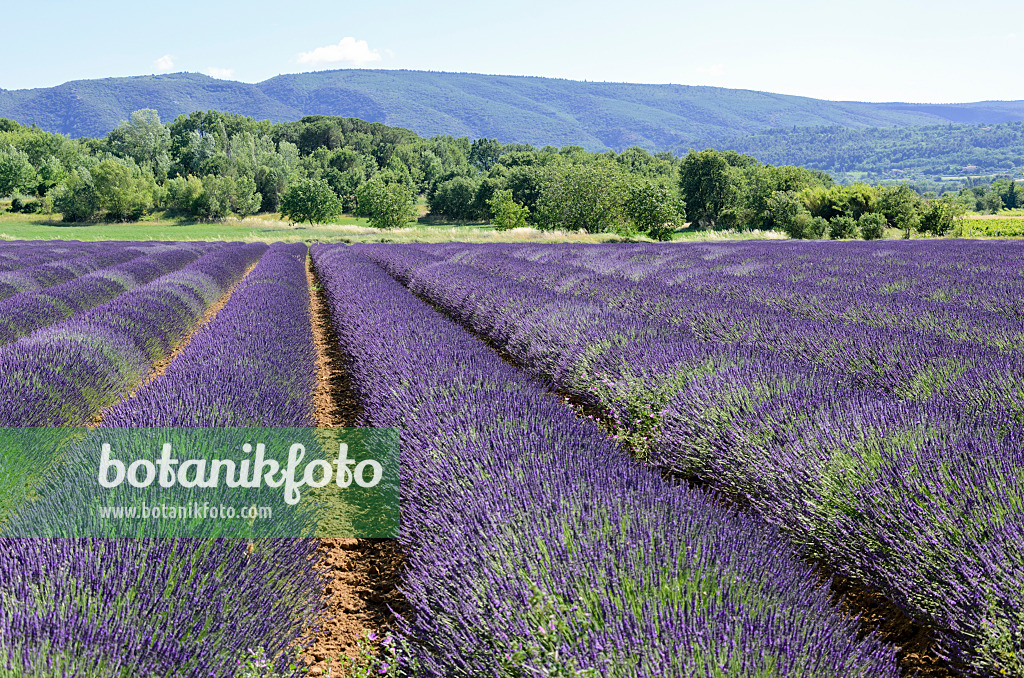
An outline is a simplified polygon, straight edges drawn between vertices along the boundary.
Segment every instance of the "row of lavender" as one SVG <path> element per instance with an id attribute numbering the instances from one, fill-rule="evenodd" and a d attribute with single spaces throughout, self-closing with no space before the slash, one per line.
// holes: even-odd
<path id="1" fill-rule="evenodd" d="M 193 336 L 188 348 L 174 359 L 163 376 L 138 391 L 132 398 L 108 409 L 103 419 L 106 426 L 313 426 L 312 397 L 316 376 L 316 360 L 310 321 L 308 282 L 305 275 L 306 245 L 300 244 L 272 246 L 256 267 L 235 289 L 227 306 Z"/>
<path id="2" fill-rule="evenodd" d="M 24 289 L 0 302 L 0 345 L 9 343 L 38 329 L 55 323 L 111 300 L 128 291 L 185 266 L 201 255 L 216 249 L 218 245 L 207 243 L 185 243 L 187 244 L 150 247 L 127 261 L 93 271 L 67 281 L 39 289 Z M 126 245 L 111 242 L 110 249 L 115 252 Z M 138 252 L 134 246 L 128 246 L 126 252 Z"/>
<path id="3" fill-rule="evenodd" d="M 952 657 L 982 673 L 1023 676 L 1020 590 L 1024 590 L 1024 557 L 1017 546 L 1024 537 L 1024 449 L 1013 406 L 979 397 L 972 413 L 935 396 L 917 402 L 898 399 L 879 389 L 854 388 L 843 375 L 738 343 L 710 343 L 674 325 L 578 294 L 554 292 L 549 287 L 580 289 L 601 286 L 613 298 L 618 281 L 572 268 L 554 276 L 553 267 L 491 253 L 458 251 L 458 255 L 504 277 L 412 250 L 381 246 L 362 249 L 412 289 L 499 346 L 521 364 L 607 413 L 655 465 L 703 478 L 725 491 L 743 496 L 759 513 L 785 529 L 802 547 L 883 592 L 917 618 L 937 627 Z"/>
<path id="4" fill-rule="evenodd" d="M 110 249 L 110 243 L 102 242 L 90 242 L 86 243 L 75 241 L 65 242 L 43 241 L 5 241 L 0 248 L 0 274 L 12 271 L 16 271 L 52 262 L 74 258 L 89 254 L 98 254 Z M 154 243 L 133 243 L 132 246 L 145 247 Z"/>
<path id="5" fill-rule="evenodd" d="M 211 304 L 218 300 L 267 249 L 266 244 L 224 244 L 178 271 L 167 274 L 86 311 L 36 331 L 0 348 L 0 421 L 9 426 L 75 426 L 89 423 L 100 409 L 115 402 L 120 395 L 139 383 L 193 326 Z"/>
<path id="6" fill-rule="evenodd" d="M 538 285 L 670 326 L 696 340 L 727 345 L 739 344 L 792 359 L 843 376 L 852 386 L 917 400 L 941 396 L 971 410 L 986 409 L 986 401 L 999 403 L 1012 426 L 1024 416 L 1024 402 L 1012 395 L 1024 392 L 1024 321 L 1010 319 L 991 312 L 959 309 L 952 306 L 917 302 L 881 313 L 869 322 L 859 310 L 824 318 L 808 318 L 715 290 L 711 286 L 735 285 L 735 275 L 720 271 L 710 275 L 707 288 L 686 289 L 648 279 L 637 283 L 617 275 L 602 275 L 576 263 L 538 263 L 527 258 L 536 249 L 505 246 L 473 249 L 460 244 L 436 247 L 431 252 L 502 276 Z M 885 309 L 885 304 L 860 293 L 844 295 L 842 308 Z M 771 282 L 751 277 L 743 284 L 770 298 Z M 576 261 L 571 250 L 555 248 L 543 258 Z M 808 298 L 820 294 L 814 290 L 804 292 Z M 803 262 L 796 252 L 790 252 L 791 258 Z M 610 256 L 623 256 L 605 248 Z"/>
<path id="7" fill-rule="evenodd" d="M 7 668 L 36 675 L 110 676 L 236 675 L 242 659 L 272 658 L 277 676 L 295 673 L 288 660 L 322 612 L 318 594 L 322 590 L 312 541 L 262 540 L 254 545 L 235 540 L 164 539 L 73 542 L 46 540 L 9 540 L 0 549 L 0 595 L 6 602 L 0 614 L 0 657 L 7 658 Z M 103 413 L 104 426 L 214 426 L 237 425 L 300 426 L 311 424 L 314 357 L 304 265 L 307 251 L 303 245 L 273 246 L 236 288 L 225 307 L 196 334 L 163 374 Z M 207 283 L 218 277 L 221 293 L 265 248 L 233 248 L 233 275 L 224 277 L 223 260 L 213 267 L 209 258 L 200 259 Z M 44 575 L 48 594 L 41 602 L 35 591 Z"/>
<path id="8" fill-rule="evenodd" d="M 706 243 L 685 247 L 638 245 L 620 248 L 566 245 L 558 248 L 530 245 L 515 247 L 518 256 L 545 263 L 572 263 L 593 271 L 637 281 L 654 281 L 686 289 L 754 301 L 809 317 L 831 317 L 848 314 L 851 303 L 857 312 L 883 309 L 894 303 L 961 307 L 998 313 L 1020 320 L 1024 315 L 1019 279 L 1024 275 L 1024 249 L 1019 242 L 938 240 L 909 242 L 889 241 L 860 246 L 849 243 L 770 243 L 760 242 Z"/>
<path id="9" fill-rule="evenodd" d="M 703 493 L 674 485 L 628 459 L 595 424 L 583 420 L 472 337 L 421 302 L 364 256 L 345 247 L 313 246 L 313 260 L 322 280 L 366 425 L 402 427 L 403 539 L 410 557 L 403 588 L 415 612 L 401 626 L 407 645 L 399 658 L 415 676 L 573 675 L 578 676 L 717 676 L 724 675 L 877 676 L 897 674 L 893 652 L 870 638 L 858 643 L 856 624 L 835 613 L 808 567 L 796 561 L 776 532 L 758 520 L 731 513 Z"/>

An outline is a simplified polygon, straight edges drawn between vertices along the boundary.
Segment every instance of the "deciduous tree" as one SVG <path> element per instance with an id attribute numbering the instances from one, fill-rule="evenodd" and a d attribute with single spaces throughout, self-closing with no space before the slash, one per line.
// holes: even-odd
<path id="1" fill-rule="evenodd" d="M 39 180 L 38 174 L 28 159 L 27 154 L 11 146 L 0 147 L 0 196 L 12 195 L 29 192 L 34 193 Z"/>
<path id="2" fill-rule="evenodd" d="M 415 204 L 413 195 L 407 186 L 400 183 L 387 183 L 378 175 L 361 185 L 357 191 L 358 214 L 368 218 L 371 226 L 382 229 L 390 229 L 402 227 L 415 217 Z"/>
<path id="3" fill-rule="evenodd" d="M 685 205 L 681 200 L 672 195 L 668 189 L 647 178 L 635 176 L 626 185 L 623 207 L 623 214 L 626 220 L 636 231 L 647 234 L 654 240 L 670 240 L 673 232 L 685 222 Z"/>
<path id="4" fill-rule="evenodd" d="M 498 230 L 507 230 L 526 226 L 529 210 L 525 207 L 516 203 L 509 188 L 496 191 L 488 202 L 491 212 L 491 223 Z"/>
<path id="5" fill-rule="evenodd" d="M 281 215 L 296 222 L 321 223 L 341 213 L 341 206 L 340 202 L 325 180 L 299 179 L 287 189 L 281 199 Z"/>
<path id="6" fill-rule="evenodd" d="M 692 151 L 681 162 L 679 172 L 679 185 L 691 220 L 706 228 L 713 228 L 719 221 L 723 211 L 727 206 L 730 192 L 729 165 L 721 154 L 711 149 L 698 152 Z"/>
<path id="7" fill-rule="evenodd" d="M 624 184 L 623 177 L 618 168 L 606 161 L 577 164 L 563 162 L 549 166 L 544 172 L 537 208 L 536 220 L 542 228 L 563 228 L 569 230 L 582 230 L 592 233 L 604 232 L 620 221 Z"/>

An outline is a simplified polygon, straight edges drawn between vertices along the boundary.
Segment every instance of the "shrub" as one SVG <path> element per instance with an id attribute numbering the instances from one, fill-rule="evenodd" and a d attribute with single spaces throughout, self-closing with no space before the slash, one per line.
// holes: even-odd
<path id="1" fill-rule="evenodd" d="M 508 189 L 496 191 L 494 195 L 488 202 L 492 216 L 492 225 L 498 230 L 509 230 L 514 228 L 526 226 L 529 210 L 525 207 L 515 202 L 512 196 L 512 191 Z"/>
<path id="2" fill-rule="evenodd" d="M 807 228 L 808 238 L 815 239 L 824 239 L 829 227 L 829 223 L 824 217 L 813 217 L 808 221 Z"/>
<path id="3" fill-rule="evenodd" d="M 11 208 L 11 212 L 21 212 L 27 214 L 35 214 L 41 212 L 43 207 L 42 201 L 38 200 L 23 200 L 18 197 L 12 198 Z"/>
<path id="4" fill-rule="evenodd" d="M 861 233 L 861 237 L 865 240 L 874 240 L 883 238 L 887 222 L 886 218 L 881 213 L 866 213 L 861 216 L 858 223 Z"/>
<path id="5" fill-rule="evenodd" d="M 399 183 L 386 183 L 379 176 L 375 176 L 360 186 L 357 192 L 358 214 L 368 218 L 372 227 L 382 229 L 392 229 L 404 226 L 415 217 L 415 205 L 412 192 L 406 185 Z"/>
<path id="6" fill-rule="evenodd" d="M 829 237 L 834 240 L 850 238 L 856 236 L 857 227 L 857 223 L 852 217 L 844 216 L 835 216 L 829 223 Z"/>

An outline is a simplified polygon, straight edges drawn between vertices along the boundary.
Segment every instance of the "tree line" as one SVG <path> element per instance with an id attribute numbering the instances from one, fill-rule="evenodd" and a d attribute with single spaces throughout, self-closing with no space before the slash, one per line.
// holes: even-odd
<path id="1" fill-rule="evenodd" d="M 968 188 L 959 198 L 921 196 L 907 186 L 838 185 L 827 172 L 802 167 L 769 165 L 736 151 L 691 151 L 683 157 L 631 147 L 622 152 L 591 153 L 579 146 L 543 147 L 450 136 L 421 137 L 408 130 L 350 118 L 310 116 L 296 122 L 274 123 L 217 111 L 194 112 L 164 124 L 153 110 L 141 110 L 100 139 L 72 139 L 0 118 L 0 196 L 11 195 L 13 210 L 60 212 L 64 221 L 137 220 L 154 211 L 205 220 L 275 211 L 295 221 L 325 222 L 344 212 L 367 217 L 373 226 L 392 229 L 414 219 L 416 198 L 424 196 L 430 219 L 455 222 L 489 222 L 498 230 L 527 226 L 667 238 L 688 221 L 701 228 L 782 230 L 794 237 L 880 237 L 886 226 L 944 234 L 964 209 L 976 209 L 987 193 Z M 1001 205 L 1018 204 L 1016 183 L 999 186 Z"/>

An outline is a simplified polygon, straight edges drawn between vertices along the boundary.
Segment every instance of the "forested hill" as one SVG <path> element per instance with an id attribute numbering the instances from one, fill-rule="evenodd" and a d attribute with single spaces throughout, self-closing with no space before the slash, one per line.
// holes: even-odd
<path id="1" fill-rule="evenodd" d="M 137 109 L 153 108 L 166 120 L 196 110 L 218 109 L 281 123 L 315 113 L 351 117 L 407 128 L 427 137 L 440 134 L 544 145 L 581 145 L 589 150 L 622 149 L 635 145 L 654 151 L 685 152 L 689 147 L 780 129 L 808 126 L 850 128 L 883 127 L 952 123 L 999 123 L 1024 120 L 1024 101 L 937 105 L 894 103 L 835 102 L 745 90 L 690 86 L 586 82 L 545 78 L 414 71 L 352 69 L 279 76 L 257 84 L 226 81 L 189 73 L 75 81 L 44 89 L 0 91 L 0 116 L 73 136 L 103 136 Z"/>
<path id="2" fill-rule="evenodd" d="M 789 164 L 824 170 L 843 182 L 853 179 L 877 181 L 886 179 L 985 176 L 1015 174 L 1024 167 L 1024 121 L 990 125 L 947 124 L 943 125 L 854 129 L 838 127 L 805 127 L 776 130 L 713 142 L 716 148 L 752 155 L 762 162 L 772 164 Z"/>

